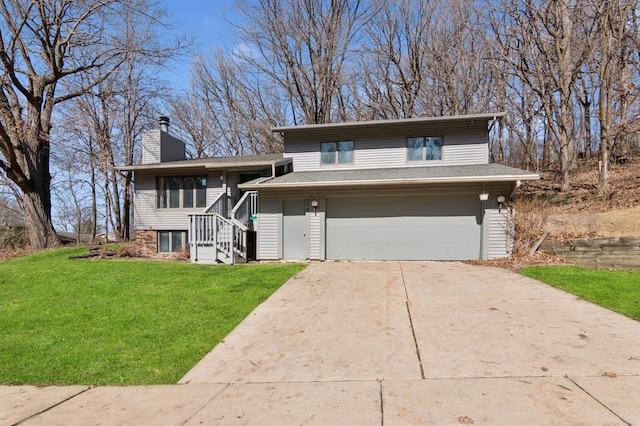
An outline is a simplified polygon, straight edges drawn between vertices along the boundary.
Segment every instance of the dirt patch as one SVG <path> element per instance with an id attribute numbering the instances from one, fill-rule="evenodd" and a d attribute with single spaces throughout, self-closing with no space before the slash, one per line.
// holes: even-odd
<path id="1" fill-rule="evenodd" d="M 552 214 L 549 215 L 549 227 L 552 233 L 559 234 L 569 234 L 606 237 L 636 236 L 640 235 L 640 206 L 604 212 L 583 212 L 571 213 L 567 212 Z"/>
<path id="2" fill-rule="evenodd" d="M 640 234 L 640 156 L 628 157 L 624 164 L 612 164 L 609 174 L 609 190 L 605 193 L 598 192 L 598 162 L 597 157 L 578 160 L 576 169 L 571 173 L 572 185 L 571 191 L 564 193 L 559 192 L 558 173 L 554 171 L 540 172 L 541 180 L 525 184 L 519 192 L 516 208 L 528 217 L 528 222 L 537 224 L 542 232 L 549 231 L 549 238 L 563 238 L 636 236 Z"/>

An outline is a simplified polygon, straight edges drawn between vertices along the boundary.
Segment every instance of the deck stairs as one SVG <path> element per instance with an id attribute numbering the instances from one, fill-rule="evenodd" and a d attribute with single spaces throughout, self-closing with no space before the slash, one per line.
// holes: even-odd
<path id="1" fill-rule="evenodd" d="M 253 231 L 253 219 L 257 213 L 257 193 L 253 191 L 247 192 L 235 203 L 224 193 L 217 197 L 202 213 L 189 215 L 189 233 L 190 255 L 192 263 L 222 263 L 227 264 L 246 263 L 248 258 L 247 236 L 249 232 Z"/>

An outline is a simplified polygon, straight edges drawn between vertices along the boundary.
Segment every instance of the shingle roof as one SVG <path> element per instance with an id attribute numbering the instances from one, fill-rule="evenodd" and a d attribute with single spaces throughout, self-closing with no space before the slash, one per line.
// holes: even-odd
<path id="1" fill-rule="evenodd" d="M 212 157 L 196 159 L 172 161 L 159 163 L 148 164 L 144 164 L 133 166 L 119 167 L 118 170 L 148 170 L 172 168 L 187 168 L 198 167 L 210 169 L 219 169 L 258 166 L 268 166 L 281 161 L 292 161 L 283 157 L 283 153 L 278 154 L 245 155 L 239 156 Z"/>
<path id="2" fill-rule="evenodd" d="M 500 118 L 506 116 L 505 112 L 493 112 L 489 113 L 427 117 L 421 117 L 402 119 L 376 120 L 360 121 L 343 122 L 319 124 L 313 124 L 289 126 L 273 127 L 271 132 L 281 132 L 285 133 L 292 132 L 300 132 L 317 129 L 331 129 L 336 128 L 340 129 L 351 128 L 370 128 L 394 126 L 412 124 L 425 124 L 443 122 L 454 122 L 480 120 L 490 120 Z"/>
<path id="3" fill-rule="evenodd" d="M 471 165 L 431 166 L 396 168 L 359 169 L 344 170 L 336 169 L 331 170 L 294 172 L 270 179 L 259 179 L 242 185 L 243 189 L 299 187 L 378 185 L 393 184 L 469 182 L 536 180 L 540 177 L 535 173 L 497 164 L 478 164 Z"/>

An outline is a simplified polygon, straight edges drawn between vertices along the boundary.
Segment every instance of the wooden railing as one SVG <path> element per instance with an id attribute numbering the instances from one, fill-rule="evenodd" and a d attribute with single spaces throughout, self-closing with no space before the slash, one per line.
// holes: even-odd
<path id="1" fill-rule="evenodd" d="M 229 201 L 227 196 L 225 192 L 222 192 L 216 197 L 210 205 L 205 208 L 204 213 L 214 213 L 219 215 L 225 218 L 228 217 L 228 213 L 229 209 L 228 207 Z"/>
<path id="2" fill-rule="evenodd" d="M 248 228 L 251 228 L 251 223 L 250 218 L 258 213 L 258 197 L 256 191 L 247 191 L 238 202 L 231 211 L 230 218 L 240 224 Z"/>
<path id="3" fill-rule="evenodd" d="M 208 214 L 201 214 L 189 215 L 189 242 L 191 245 L 195 259 L 198 260 L 198 248 L 204 246 L 210 246 L 215 247 L 215 261 L 220 261 L 229 264 L 235 263 L 237 258 L 247 260 L 247 234 L 248 228 L 232 220 L 227 219 L 217 213 L 210 213 Z"/>

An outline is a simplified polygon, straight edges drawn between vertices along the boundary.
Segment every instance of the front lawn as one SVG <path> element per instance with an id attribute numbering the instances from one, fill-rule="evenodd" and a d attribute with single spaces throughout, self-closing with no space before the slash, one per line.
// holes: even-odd
<path id="1" fill-rule="evenodd" d="M 173 262 L 69 260 L 67 256 L 86 252 L 85 247 L 48 251 L 0 263 L 0 384 L 167 384 L 176 382 L 259 304 L 305 266 L 298 264 L 275 264 L 220 266 L 203 266 Z"/>
<path id="2" fill-rule="evenodd" d="M 571 266 L 536 266 L 521 269 L 522 274 L 539 280 L 588 300 L 637 320 L 640 320 L 640 271 L 616 271 L 594 270 Z"/>

